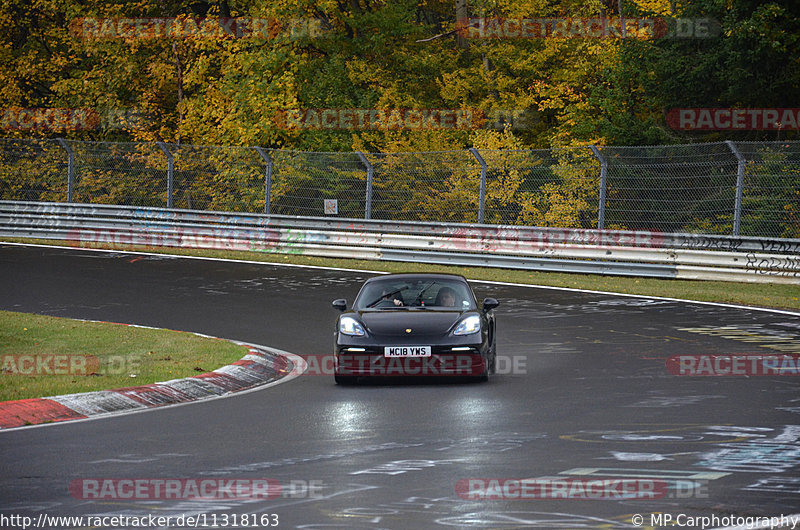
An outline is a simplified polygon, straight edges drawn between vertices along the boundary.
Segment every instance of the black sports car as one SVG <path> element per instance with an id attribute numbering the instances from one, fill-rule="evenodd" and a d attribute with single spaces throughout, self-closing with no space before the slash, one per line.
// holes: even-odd
<path id="1" fill-rule="evenodd" d="M 473 292 L 464 277 L 446 274 L 393 274 L 371 278 L 365 282 L 355 300 L 352 309 L 348 310 L 346 299 L 335 300 L 332 305 L 342 313 L 336 323 L 334 352 L 335 358 L 335 381 L 340 384 L 354 383 L 359 376 L 402 376 L 415 375 L 438 376 L 470 376 L 485 381 L 490 373 L 494 373 L 496 358 L 495 320 L 493 311 L 498 305 L 498 301 L 487 297 L 479 308 Z"/>

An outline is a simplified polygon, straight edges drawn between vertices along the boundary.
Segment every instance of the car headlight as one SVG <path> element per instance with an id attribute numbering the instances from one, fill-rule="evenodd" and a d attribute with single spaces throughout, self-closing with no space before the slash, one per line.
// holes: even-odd
<path id="1" fill-rule="evenodd" d="M 342 317 L 339 322 L 339 329 L 340 333 L 347 335 L 354 336 L 365 336 L 365 331 L 362 325 L 358 321 L 351 317 Z"/>
<path id="2" fill-rule="evenodd" d="M 454 335 L 467 335 L 479 332 L 481 329 L 481 324 L 480 317 L 476 315 L 472 315 L 462 320 L 458 325 L 454 331 Z"/>

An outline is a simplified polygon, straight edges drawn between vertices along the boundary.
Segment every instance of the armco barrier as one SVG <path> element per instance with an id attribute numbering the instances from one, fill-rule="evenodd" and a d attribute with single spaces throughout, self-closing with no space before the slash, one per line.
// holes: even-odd
<path id="1" fill-rule="evenodd" d="M 80 245 L 137 245 L 234 250 L 376 260 L 403 261 L 548 271 L 670 278 L 800 284 L 800 240 L 627 231 L 451 224 L 282 216 L 85 204 L 0 201 L 0 237 L 32 238 L 64 240 Z"/>

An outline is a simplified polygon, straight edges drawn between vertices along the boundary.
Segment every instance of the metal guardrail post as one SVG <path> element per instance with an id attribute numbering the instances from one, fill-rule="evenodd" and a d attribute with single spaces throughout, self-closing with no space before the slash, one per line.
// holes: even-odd
<path id="1" fill-rule="evenodd" d="M 265 200 L 264 213 L 268 215 L 270 214 L 271 204 L 271 188 L 272 182 L 273 162 L 271 156 L 262 147 L 254 147 L 254 148 L 266 163 L 265 186 Z"/>
<path id="2" fill-rule="evenodd" d="M 374 168 L 362 152 L 356 152 L 360 160 L 367 170 L 366 195 L 365 202 L 366 200 L 365 209 L 365 219 L 370 219 L 371 217 L 372 200 L 373 188 Z"/>
<path id="3" fill-rule="evenodd" d="M 168 162 L 167 177 L 167 208 L 172 208 L 173 206 L 174 175 L 174 160 L 173 156 L 164 142 L 156 142 L 165 154 Z"/>
<path id="4" fill-rule="evenodd" d="M 734 211 L 733 234 L 734 236 L 738 236 L 740 232 L 741 215 L 742 211 L 743 192 L 745 168 L 745 160 L 743 156 L 732 141 L 726 139 L 726 143 L 737 159 L 737 178 L 735 200 Z"/>
<path id="5" fill-rule="evenodd" d="M 481 175 L 479 197 L 478 224 L 483 224 L 485 215 L 485 199 L 486 191 L 487 169 L 487 164 L 476 148 L 470 148 L 469 151 L 475 158 L 481 166 Z"/>
<path id="6" fill-rule="evenodd" d="M 63 138 L 58 138 L 57 140 L 62 147 L 64 148 L 68 155 L 68 165 L 67 182 L 68 186 L 67 191 L 67 202 L 73 202 L 74 186 L 74 177 L 75 159 L 73 151 Z"/>
<path id="7" fill-rule="evenodd" d="M 601 230 L 604 228 L 607 191 L 607 175 L 608 165 L 607 160 L 600 153 L 595 145 L 588 146 L 601 165 L 600 180 L 600 192 L 598 210 L 598 224 L 597 229 Z"/>

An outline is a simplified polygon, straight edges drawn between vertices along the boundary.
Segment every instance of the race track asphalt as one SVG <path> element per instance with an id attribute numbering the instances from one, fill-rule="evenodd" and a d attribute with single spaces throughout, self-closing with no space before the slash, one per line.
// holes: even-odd
<path id="1" fill-rule="evenodd" d="M 276 514 L 281 528 L 635 528 L 630 518 L 642 513 L 645 528 L 662 526 L 665 514 L 675 517 L 775 516 L 800 513 L 800 388 L 797 376 L 697 377 L 671 375 L 665 364 L 670 356 L 799 353 L 800 315 L 637 297 L 474 282 L 477 298 L 497 297 L 499 373 L 484 384 L 453 380 L 400 380 L 338 388 L 330 376 L 310 374 L 267 389 L 223 399 L 102 419 L 0 432 L 0 516 L 170 516 L 169 528 L 182 528 L 176 517 L 195 515 L 223 527 L 251 527 L 263 515 Z M 0 309 L 155 326 L 203 333 L 282 349 L 311 359 L 330 353 L 336 312 L 329 303 L 337 297 L 352 300 L 368 273 L 0 244 Z M 160 479 L 212 479 L 269 479 L 283 486 L 277 499 L 95 499 L 76 486 L 91 480 L 129 479 L 151 484 Z M 470 498 L 461 488 L 467 481 L 493 478 L 569 481 L 571 487 L 596 479 L 627 479 L 641 488 L 666 485 L 655 498 Z"/>

